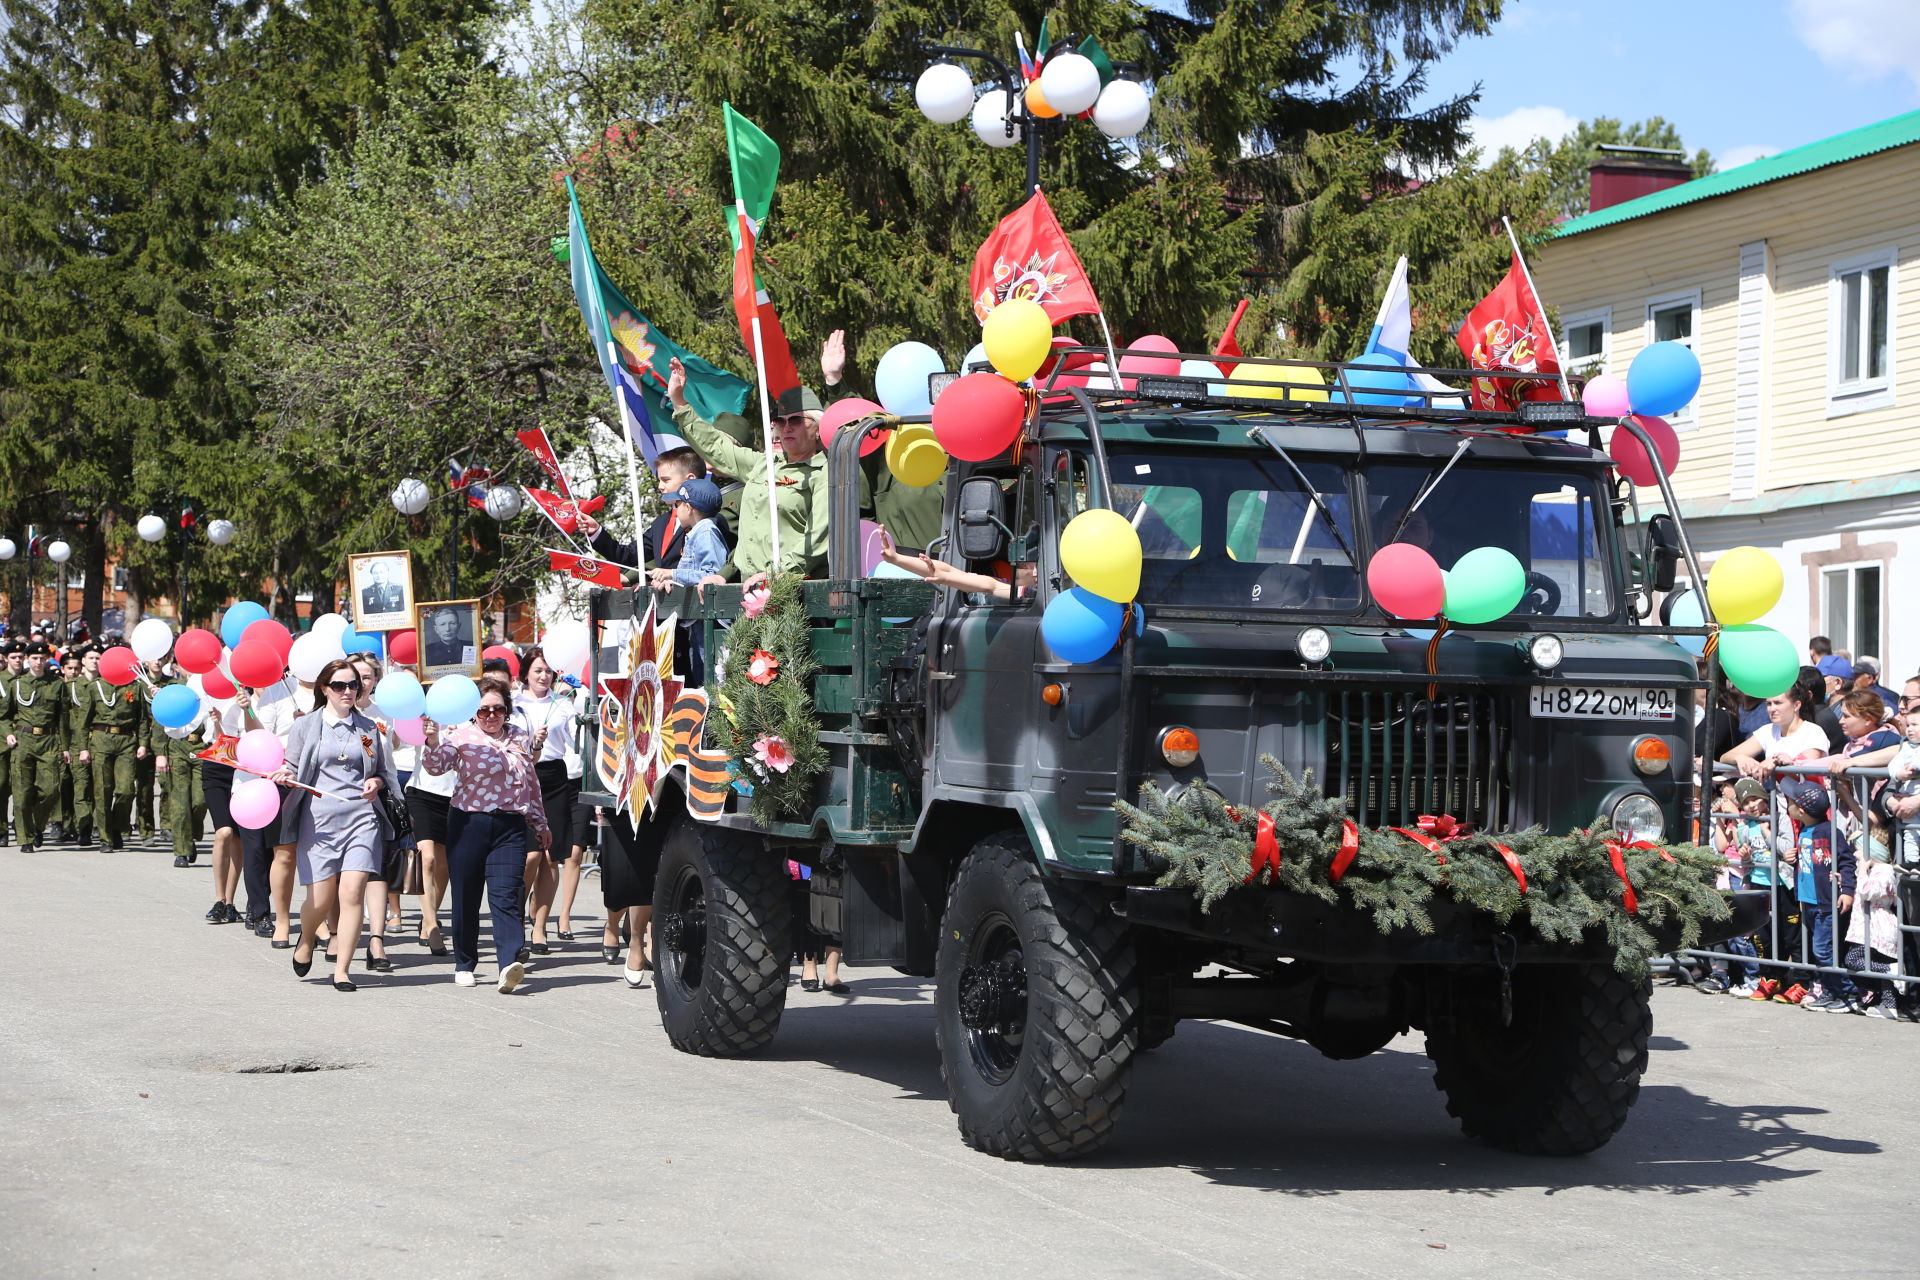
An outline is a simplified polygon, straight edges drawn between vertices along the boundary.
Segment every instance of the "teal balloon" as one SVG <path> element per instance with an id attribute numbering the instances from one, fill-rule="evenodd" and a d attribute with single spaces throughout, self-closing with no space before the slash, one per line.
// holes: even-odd
<path id="1" fill-rule="evenodd" d="M 1524 594 L 1526 573 L 1517 558 L 1503 548 L 1489 546 L 1474 549 L 1461 558 L 1446 575 L 1444 615 L 1450 622 L 1469 625 L 1494 621 L 1511 613 Z"/>
<path id="2" fill-rule="evenodd" d="M 1676 596 L 1668 614 L 1668 625 L 1674 627 L 1702 627 L 1705 623 L 1698 592 L 1687 590 Z M 1674 641 L 1697 658 L 1705 653 L 1706 638 L 1701 636 L 1674 636 Z"/>
<path id="3" fill-rule="evenodd" d="M 425 693 L 416 676 L 409 671 L 396 671 L 383 676 L 374 689 L 374 703 L 392 720 L 409 720 L 420 716 L 425 708 Z"/>
<path id="4" fill-rule="evenodd" d="M 1629 368 L 1627 380 L 1628 398 L 1633 414 L 1662 417 L 1678 412 L 1694 399 L 1701 382 L 1701 368 L 1698 358 L 1691 349 L 1677 342 L 1667 341 L 1652 343 L 1635 356 Z"/>
<path id="5" fill-rule="evenodd" d="M 1388 406 L 1403 406 L 1419 403 L 1419 398 L 1406 393 L 1413 391 L 1413 380 L 1405 371 L 1403 363 L 1376 351 L 1347 364 L 1346 373 L 1347 384 L 1352 390 L 1352 401 L 1357 404 Z M 1336 390 L 1334 399 L 1341 398 Z"/>
<path id="6" fill-rule="evenodd" d="M 151 710 L 156 721 L 165 727 L 176 729 L 189 725 L 199 713 L 201 704 L 199 695 L 185 685 L 169 685 L 155 693 L 151 702 Z"/>
<path id="7" fill-rule="evenodd" d="M 873 578 L 886 578 L 909 579 L 919 581 L 924 579 L 912 571 L 890 563 L 883 561 L 874 568 Z M 883 621 L 893 626 L 912 620 L 907 617 L 884 617 Z"/>
<path id="8" fill-rule="evenodd" d="M 425 701 L 425 711 L 428 717 L 443 725 L 453 725 L 469 720 L 479 706 L 481 695 L 477 685 L 471 678 L 464 675 L 451 675 L 439 678 L 427 693 Z"/>
<path id="9" fill-rule="evenodd" d="M 1800 654 L 1794 642 L 1781 632 L 1761 624 L 1744 624 L 1721 628 L 1718 655 L 1720 664 L 1728 679 L 1742 692 L 1757 698 L 1769 698 L 1784 692 L 1793 685 L 1799 674 Z"/>
<path id="10" fill-rule="evenodd" d="M 250 601 L 241 601 L 229 608 L 222 618 L 220 633 L 223 644 L 230 649 L 237 647 L 246 628 L 254 622 L 268 618 L 268 611 L 258 603 Z"/>
<path id="11" fill-rule="evenodd" d="M 1056 596 L 1047 607 L 1042 618 L 1042 633 L 1049 647 L 1061 660 L 1072 663 L 1089 663 L 1099 660 L 1112 650 L 1120 635 L 1125 606 L 1075 586 Z"/>
<path id="12" fill-rule="evenodd" d="M 908 341 L 897 344 L 882 354 L 874 375 L 877 398 L 887 411 L 902 417 L 931 414 L 929 376 L 944 371 L 944 361 L 937 351 L 924 343 Z"/>

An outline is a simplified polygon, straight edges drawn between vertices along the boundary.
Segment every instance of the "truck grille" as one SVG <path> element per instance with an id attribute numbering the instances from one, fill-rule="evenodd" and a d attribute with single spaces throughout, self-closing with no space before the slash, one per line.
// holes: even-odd
<path id="1" fill-rule="evenodd" d="M 1449 814 L 1482 830 L 1504 830 L 1509 822 L 1511 794 L 1511 710 L 1504 698 L 1485 692 L 1448 693 L 1429 700 L 1421 689 L 1403 690 L 1329 690 L 1324 699 L 1326 762 L 1322 786 L 1347 798 L 1350 815 L 1362 826 L 1407 826 L 1421 814 Z"/>

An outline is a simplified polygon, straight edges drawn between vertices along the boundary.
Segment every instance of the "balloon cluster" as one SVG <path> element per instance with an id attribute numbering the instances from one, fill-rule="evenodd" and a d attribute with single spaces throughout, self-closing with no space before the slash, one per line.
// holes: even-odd
<path id="1" fill-rule="evenodd" d="M 1653 441 L 1661 470 L 1670 476 L 1677 468 L 1681 456 L 1677 435 L 1665 418 L 1691 403 L 1701 383 L 1701 366 L 1693 351 L 1679 342 L 1666 341 L 1649 344 L 1632 360 L 1626 379 L 1603 373 L 1588 381 L 1583 393 L 1583 406 L 1589 416 L 1616 420 L 1630 417 Z M 1623 428 L 1614 431 L 1608 447 L 1619 471 L 1636 485 L 1651 486 L 1658 482 L 1652 459 L 1638 437 Z"/>
<path id="2" fill-rule="evenodd" d="M 163 620 L 148 618 L 135 627 L 127 645 L 108 650 L 101 658 L 102 676 L 116 684 L 130 684 L 138 675 L 139 663 L 161 660 L 171 649 L 175 665 L 189 677 L 186 683 L 156 690 L 150 703 L 154 718 L 166 728 L 184 728 L 200 717 L 207 701 L 232 699 L 241 687 L 264 688 L 282 680 L 288 672 L 301 681 L 313 681 L 328 663 L 355 652 L 381 652 L 381 637 L 376 634 L 355 633 L 345 617 L 332 613 L 315 619 L 309 631 L 297 637 L 254 601 L 236 603 L 224 616 L 218 632 L 189 627 L 176 637 Z"/>
<path id="3" fill-rule="evenodd" d="M 1773 556 L 1758 548 L 1742 545 L 1720 555 L 1708 573 L 1707 599 L 1720 626 L 1718 653 L 1721 666 L 1734 685 L 1747 695 L 1765 699 L 1787 691 L 1799 676 L 1800 657 L 1794 643 L 1781 632 L 1756 622 L 1779 602 L 1784 583 L 1783 571 Z M 1687 625 L 1679 608 L 1669 620 L 1675 625 Z M 1689 612 L 1698 621 L 1697 600 Z"/>
<path id="4" fill-rule="evenodd" d="M 1125 627 L 1126 607 L 1138 595 L 1144 552 L 1137 532 L 1126 518 L 1111 510 L 1097 509 L 1084 512 L 1072 519 L 1061 533 L 1059 548 L 1062 566 L 1076 584 L 1049 602 L 1042 619 L 1042 635 L 1055 654 L 1069 663 L 1090 663 L 1111 652 Z"/>
<path id="5" fill-rule="evenodd" d="M 1044 120 L 1072 114 L 1087 117 L 1111 139 L 1131 139 L 1144 128 L 1151 111 L 1149 95 L 1140 83 L 1120 78 L 1071 46 L 1063 46 L 1042 59 L 1036 75 L 1029 77 L 1019 97 L 1026 117 Z M 987 145 L 1000 149 L 1023 141 L 1021 116 L 1005 88 L 992 88 L 975 100 L 972 79 L 962 67 L 943 59 L 925 68 L 915 85 L 916 106 L 934 123 L 954 123 L 970 117 L 975 134 Z"/>
<path id="6" fill-rule="evenodd" d="M 1451 570 L 1444 571 L 1427 551 L 1413 544 L 1396 542 L 1381 547 L 1367 564 L 1367 580 L 1370 593 L 1383 610 L 1403 619 L 1420 620 L 1443 617 L 1449 622 L 1471 625 L 1494 621 L 1511 613 L 1526 592 L 1526 570 L 1516 556 L 1500 547 L 1486 546 L 1474 549 L 1461 556 Z"/>

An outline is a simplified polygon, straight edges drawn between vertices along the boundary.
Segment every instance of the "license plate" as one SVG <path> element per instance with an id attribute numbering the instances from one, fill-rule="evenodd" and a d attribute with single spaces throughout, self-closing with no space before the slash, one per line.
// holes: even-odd
<path id="1" fill-rule="evenodd" d="M 1658 721 L 1672 719 L 1675 713 L 1675 692 L 1670 689 L 1599 688 L 1574 685 L 1536 685 L 1531 688 L 1530 711 L 1536 717 Z"/>

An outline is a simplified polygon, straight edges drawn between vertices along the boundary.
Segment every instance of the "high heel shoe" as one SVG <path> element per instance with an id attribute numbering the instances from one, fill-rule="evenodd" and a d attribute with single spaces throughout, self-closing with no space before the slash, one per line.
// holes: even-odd
<path id="1" fill-rule="evenodd" d="M 370 935 L 367 942 L 367 967 L 370 971 L 383 973 L 392 971 L 393 966 L 389 957 L 384 954 L 377 956 L 373 953 L 373 943 L 376 939 Z M 384 948 L 384 939 L 380 939 Z"/>

